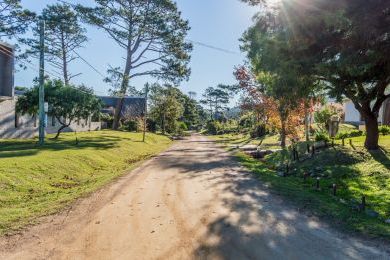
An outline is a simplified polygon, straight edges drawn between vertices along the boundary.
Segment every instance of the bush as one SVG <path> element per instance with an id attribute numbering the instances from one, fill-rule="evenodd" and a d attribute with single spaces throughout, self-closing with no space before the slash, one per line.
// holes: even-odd
<path id="1" fill-rule="evenodd" d="M 139 122 L 138 120 L 128 120 L 122 125 L 121 129 L 127 131 L 135 132 L 139 130 L 140 127 Z"/>
<path id="2" fill-rule="evenodd" d="M 355 137 L 359 137 L 364 135 L 364 132 L 360 130 L 354 130 L 346 132 L 341 132 L 337 134 L 335 138 L 338 139 L 342 139 Z"/>
<path id="3" fill-rule="evenodd" d="M 151 133 L 156 133 L 157 129 L 157 122 L 152 119 L 148 118 L 147 121 L 147 127 L 148 131 L 153 132 Z"/>
<path id="4" fill-rule="evenodd" d="M 380 126 L 379 129 L 378 128 L 380 134 L 385 135 L 389 135 L 390 133 L 390 126 L 384 125 L 382 126 Z"/>
<path id="5" fill-rule="evenodd" d="M 264 124 L 259 124 L 255 126 L 250 133 L 251 138 L 256 138 L 265 136 L 267 132 L 266 127 Z"/>
<path id="6" fill-rule="evenodd" d="M 185 122 L 179 121 L 176 123 L 177 133 L 178 135 L 183 136 L 185 131 L 189 130 L 188 129 L 187 124 Z"/>
<path id="7" fill-rule="evenodd" d="M 219 134 L 219 131 L 221 131 L 221 124 L 217 121 L 209 121 L 208 123 L 207 121 L 206 129 L 207 133 L 211 135 L 215 135 Z"/>
<path id="8" fill-rule="evenodd" d="M 330 139 L 327 133 L 323 132 L 317 132 L 315 136 L 315 141 L 319 142 L 322 141 L 329 142 L 330 140 Z"/>

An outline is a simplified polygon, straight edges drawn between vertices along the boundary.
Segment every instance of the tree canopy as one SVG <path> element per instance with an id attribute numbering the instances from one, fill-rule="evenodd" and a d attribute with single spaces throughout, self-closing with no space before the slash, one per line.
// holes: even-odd
<path id="1" fill-rule="evenodd" d="M 0 39 L 13 37 L 22 34 L 27 30 L 29 25 L 32 21 L 35 16 L 35 14 L 29 10 L 23 9 L 20 3 L 20 0 L 0 0 Z"/>
<path id="2" fill-rule="evenodd" d="M 282 35 L 285 48 L 278 50 L 279 57 L 288 57 L 299 67 L 298 75 L 309 75 L 324 83 L 322 86 L 327 90 L 328 95 L 340 100 L 344 97 L 350 99 L 366 121 L 367 138 L 365 145 L 368 149 L 378 149 L 378 114 L 382 104 L 386 98 L 390 97 L 386 90 L 390 82 L 390 37 L 388 37 L 388 28 L 390 28 L 390 2 L 385 0 L 366 1 L 362 0 L 344 0 L 340 1 L 332 0 L 305 1 L 299 0 L 281 0 L 278 5 L 268 8 L 259 15 L 256 27 L 259 34 L 274 35 L 276 31 Z M 249 48 L 254 52 L 263 50 L 264 44 Z M 258 4 L 262 1 L 245 1 L 253 4 Z M 270 40 L 281 39 L 276 36 Z M 281 69 L 283 64 L 277 64 Z"/>
<path id="3" fill-rule="evenodd" d="M 99 114 L 101 107 L 101 100 L 93 94 L 93 90 L 83 86 L 65 85 L 61 80 L 47 80 L 45 83 L 45 101 L 49 103 L 49 108 L 48 115 L 55 117 L 61 125 L 58 131 L 56 138 L 57 138 L 63 130 L 71 125 L 75 120 L 88 119 L 92 116 Z M 35 86 L 35 87 L 25 92 L 26 93 L 18 98 L 16 109 L 18 113 L 25 114 L 36 115 L 38 112 L 38 108 L 39 86 Z"/>
<path id="4" fill-rule="evenodd" d="M 42 17 L 45 22 L 45 59 L 57 70 L 59 70 L 66 85 L 70 84 L 70 80 L 81 74 L 71 74 L 69 70 L 69 64 L 80 58 L 76 51 L 83 46 L 84 43 L 87 42 L 86 31 L 82 25 L 76 12 L 67 4 L 56 4 L 54 5 L 48 5 L 42 12 Z M 38 25 L 33 28 L 34 33 L 32 38 L 22 40 L 31 48 L 26 53 L 39 58 L 40 47 L 39 40 L 40 29 Z"/>
<path id="5" fill-rule="evenodd" d="M 95 0 L 96 7 L 87 7 L 79 5 L 77 9 L 88 23 L 94 25 L 103 30 L 125 51 L 125 65 L 120 74 L 122 80 L 118 93 L 122 96 L 126 95 L 129 86 L 129 82 L 132 78 L 147 75 L 177 83 L 177 82 L 188 78 L 190 71 L 188 67 L 192 45 L 184 39 L 190 28 L 187 21 L 182 18 L 176 4 L 171 0 L 152 1 L 136 0 L 127 1 L 117 0 Z M 123 99 L 117 106 L 113 128 L 118 128 L 119 118 L 118 110 L 120 111 L 123 104 Z"/>

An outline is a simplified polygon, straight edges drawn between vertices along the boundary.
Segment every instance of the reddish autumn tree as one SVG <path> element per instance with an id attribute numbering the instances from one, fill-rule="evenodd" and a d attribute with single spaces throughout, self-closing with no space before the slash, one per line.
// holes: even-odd
<path id="1" fill-rule="evenodd" d="M 251 99 L 250 105 L 256 112 L 260 114 L 266 124 L 270 127 L 279 131 L 281 138 L 281 145 L 284 149 L 286 145 L 286 139 L 287 137 L 295 139 L 299 137 L 299 126 L 301 126 L 304 120 L 305 112 L 305 100 L 302 98 L 299 100 L 292 101 L 290 95 L 281 95 L 277 97 L 267 94 L 266 88 L 261 82 L 268 84 L 273 84 L 274 81 L 270 75 L 255 75 L 243 66 L 236 68 L 234 74 L 239 82 L 239 85 Z"/>

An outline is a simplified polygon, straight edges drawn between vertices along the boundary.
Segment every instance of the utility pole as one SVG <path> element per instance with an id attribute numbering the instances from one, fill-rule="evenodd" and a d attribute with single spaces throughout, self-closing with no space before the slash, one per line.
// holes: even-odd
<path id="1" fill-rule="evenodd" d="M 42 17 L 39 22 L 40 32 L 40 56 L 39 77 L 39 144 L 40 146 L 44 145 L 45 139 L 45 115 L 44 96 L 45 92 L 44 91 L 44 51 L 45 45 L 44 41 L 45 27 L 45 22 Z"/>
<path id="2" fill-rule="evenodd" d="M 147 104 L 149 88 L 149 84 L 147 83 L 145 86 L 145 96 L 144 113 L 144 124 L 143 137 L 143 141 L 144 143 L 146 138 L 147 124 Z"/>

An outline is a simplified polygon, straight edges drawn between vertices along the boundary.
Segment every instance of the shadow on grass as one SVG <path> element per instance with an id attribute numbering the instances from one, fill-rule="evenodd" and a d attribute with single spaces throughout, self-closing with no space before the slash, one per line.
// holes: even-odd
<path id="1" fill-rule="evenodd" d="M 380 163 L 389 170 L 390 170 L 390 161 L 389 157 L 390 155 L 386 149 L 382 147 L 379 150 L 375 151 L 369 151 L 369 152 L 374 159 L 375 160 Z"/>
<path id="2" fill-rule="evenodd" d="M 330 239 L 328 231 L 315 222 L 301 214 L 284 201 L 297 201 L 300 207 L 319 205 L 323 212 L 337 213 L 341 208 L 343 213 L 350 216 L 357 215 L 349 209 L 339 205 L 334 207 L 333 198 L 324 192 L 308 191 L 303 191 L 302 182 L 299 178 L 279 178 L 273 171 L 261 166 L 261 163 L 247 157 L 240 157 L 239 161 L 249 169 L 241 168 L 236 156 L 218 149 L 215 145 L 211 146 L 200 140 L 200 146 L 186 146 L 186 148 L 171 149 L 161 157 L 159 164 L 164 169 L 176 169 L 179 173 L 171 176 L 170 182 L 174 183 L 183 181 L 189 183 L 201 183 L 204 189 L 208 191 L 215 191 L 215 199 L 211 200 L 208 211 L 213 212 L 213 202 L 222 201 L 218 205 L 223 208 L 218 215 L 207 224 L 204 236 L 197 244 L 194 254 L 194 258 L 205 259 L 281 259 L 287 257 L 293 259 L 343 259 L 372 254 L 380 258 L 380 253 L 371 251 L 364 244 L 345 241 L 340 237 L 334 236 Z M 281 195 L 285 195 L 283 201 L 277 196 L 272 195 L 270 190 L 265 184 Z M 260 177 L 262 181 L 257 180 L 252 173 Z M 315 248 L 326 250 L 319 253 Z M 324 197 L 330 199 L 324 201 Z"/>
<path id="3" fill-rule="evenodd" d="M 0 158 L 8 158 L 28 156 L 32 156 L 44 151 L 59 151 L 73 149 L 90 149 L 101 150 L 116 147 L 118 143 L 124 139 L 132 140 L 130 138 L 113 136 L 107 135 L 103 135 L 98 137 L 77 137 L 78 141 L 76 143 L 76 136 L 73 138 L 67 137 L 66 139 L 62 138 L 55 140 L 47 140 L 44 146 L 38 146 L 37 140 L 24 140 L 10 141 L 0 142 Z"/>

